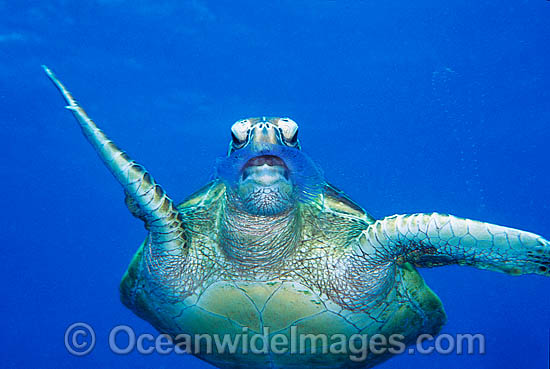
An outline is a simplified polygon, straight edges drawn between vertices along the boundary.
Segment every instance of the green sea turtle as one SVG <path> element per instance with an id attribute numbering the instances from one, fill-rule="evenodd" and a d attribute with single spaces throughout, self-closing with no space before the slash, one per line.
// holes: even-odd
<path id="1" fill-rule="evenodd" d="M 254 118 L 237 121 L 232 127 L 229 154 L 217 162 L 215 179 L 177 206 L 143 167 L 132 160 L 104 135 L 50 70 L 44 66 L 46 73 L 61 92 L 87 138 L 111 172 L 124 188 L 128 207 L 135 216 L 143 220 L 149 233 L 133 258 L 120 286 L 121 302 L 161 332 L 173 337 L 178 346 L 220 368 L 299 368 L 372 367 L 413 343 L 422 334 L 437 334 L 447 319 L 441 303 L 414 268 L 459 264 L 516 275 L 529 274 L 550 275 L 550 246 L 547 240 L 532 233 L 443 214 L 396 215 L 376 220 L 339 190 L 325 181 L 321 171 L 300 149 L 297 124 L 289 118 Z"/>

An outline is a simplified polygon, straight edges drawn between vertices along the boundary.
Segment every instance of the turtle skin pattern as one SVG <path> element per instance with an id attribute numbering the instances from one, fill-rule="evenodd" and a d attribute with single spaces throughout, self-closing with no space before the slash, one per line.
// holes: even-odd
<path id="1" fill-rule="evenodd" d="M 156 265 L 167 265 L 150 256 L 152 251 L 150 238 L 146 239 L 134 257 L 120 285 L 121 298 L 124 304 L 160 331 L 174 337 L 180 334 L 227 334 L 233 337 L 247 331 L 250 336 L 267 333 L 269 338 L 281 333 L 291 341 L 292 330 L 297 334 L 345 335 L 347 341 L 357 334 L 371 336 L 376 334 L 389 335 L 399 332 L 405 345 L 412 344 L 421 333 L 436 335 L 447 319 L 440 300 L 426 285 L 413 266 L 408 263 L 396 264 L 392 259 L 381 262 L 361 253 L 358 241 L 363 231 L 375 220 L 333 186 L 327 185 L 321 202 L 308 205 L 301 204 L 301 223 L 298 248 L 278 264 L 266 267 L 262 265 L 244 268 L 227 257 L 222 249 L 217 248 L 225 185 L 215 180 L 178 206 L 185 220 L 187 257 L 183 263 L 175 259 L 172 268 L 157 268 Z M 367 360 L 350 360 L 350 352 L 315 354 L 327 349 L 321 341 L 307 342 L 300 348 L 306 352 L 287 352 L 283 354 L 243 352 L 243 343 L 231 354 L 224 352 L 209 354 L 206 345 L 191 348 L 198 356 L 218 367 L 263 368 L 273 367 L 296 368 L 306 366 L 321 368 L 348 367 L 370 367 L 388 358 L 389 352 L 379 355 L 368 354 Z"/>

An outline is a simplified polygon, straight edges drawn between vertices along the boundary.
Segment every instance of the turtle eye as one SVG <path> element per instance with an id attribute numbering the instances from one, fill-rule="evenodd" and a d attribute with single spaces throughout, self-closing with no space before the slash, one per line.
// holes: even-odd
<path id="1" fill-rule="evenodd" d="M 248 140 L 248 137 L 251 125 L 248 119 L 244 119 L 246 120 L 242 120 L 235 122 L 231 128 L 232 143 L 236 148 L 240 148 L 245 145 Z"/>
<path id="2" fill-rule="evenodd" d="M 277 124 L 281 132 L 283 138 L 286 144 L 290 146 L 294 146 L 297 144 L 298 136 L 298 126 L 296 122 L 289 118 L 280 118 Z"/>
<path id="3" fill-rule="evenodd" d="M 237 137 L 233 132 L 231 132 L 232 142 L 233 146 L 234 146 L 237 148 L 241 148 L 247 142 L 246 140 L 242 140 Z"/>

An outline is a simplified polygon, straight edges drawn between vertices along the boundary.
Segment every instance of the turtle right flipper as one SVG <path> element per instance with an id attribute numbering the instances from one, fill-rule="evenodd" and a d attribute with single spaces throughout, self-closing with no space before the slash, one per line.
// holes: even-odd
<path id="1" fill-rule="evenodd" d="M 71 111 L 79 123 L 84 135 L 92 145 L 103 162 L 125 190 L 127 196 L 132 199 L 126 203 L 131 203 L 133 207 L 129 207 L 132 213 L 144 221 L 146 227 L 151 233 L 151 244 L 156 254 L 160 255 L 168 253 L 173 256 L 182 253 L 185 246 L 183 219 L 173 202 L 160 185 L 156 183 L 152 177 L 143 166 L 130 159 L 128 155 L 117 147 L 95 124 L 78 104 L 71 94 L 47 66 L 43 66 L 44 71 L 61 93 L 68 105 L 67 109 Z"/>
<path id="2" fill-rule="evenodd" d="M 535 274 L 550 276 L 550 242 L 539 235 L 515 229 L 442 214 L 434 213 L 430 214 L 396 215 L 376 221 L 365 230 L 359 240 L 359 246 L 362 252 L 373 257 L 395 259 L 400 262 L 409 262 L 420 267 L 431 267 L 454 264 L 472 266 L 477 268 L 502 272 L 514 275 Z"/>

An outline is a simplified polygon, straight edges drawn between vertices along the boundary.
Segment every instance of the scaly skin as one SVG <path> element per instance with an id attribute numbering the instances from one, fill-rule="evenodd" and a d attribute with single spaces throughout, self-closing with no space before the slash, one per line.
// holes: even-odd
<path id="1" fill-rule="evenodd" d="M 131 199 L 134 206 L 134 214 L 140 217 L 145 223 L 146 228 L 150 231 L 150 237 L 153 246 L 150 250 L 151 268 L 162 274 L 162 268 L 157 268 L 157 263 L 162 263 L 162 259 L 171 262 L 176 260 L 178 264 L 184 261 L 186 252 L 184 230 L 182 217 L 171 200 L 160 185 L 156 183 L 152 177 L 143 166 L 130 159 L 128 155 L 117 147 L 96 125 L 79 105 L 70 93 L 49 68 L 43 66 L 44 71 L 61 93 L 68 105 L 66 108 L 71 111 L 79 123 L 83 133 L 95 150 L 108 169 L 122 186 L 126 193 Z"/>
<path id="2" fill-rule="evenodd" d="M 453 264 L 472 266 L 476 268 L 502 272 L 514 275 L 535 274 L 550 276 L 550 242 L 538 235 L 510 228 L 448 215 L 434 213 L 430 214 L 396 215 L 377 221 L 367 229 L 359 239 L 359 248 L 366 254 L 401 259 L 420 267 L 430 267 Z"/>
<path id="3" fill-rule="evenodd" d="M 149 235 L 134 257 L 121 283 L 120 290 L 123 303 L 162 332 L 175 336 L 179 334 L 242 334 L 245 327 L 250 333 L 262 333 L 267 327 L 271 338 L 278 332 L 290 340 L 294 328 L 298 333 L 342 335 L 349 339 L 356 334 L 402 335 L 401 343 L 412 344 L 421 333 L 436 334 L 447 319 L 439 300 L 412 266 L 425 267 L 456 264 L 509 273 L 550 275 L 550 244 L 543 237 L 527 232 L 441 214 L 396 215 L 379 220 L 374 219 L 342 193 L 326 183 L 316 183 L 319 172 L 293 173 L 292 168 L 311 168 L 308 161 L 296 155 L 295 167 L 290 166 L 290 175 L 303 174 L 292 178 L 306 188 L 288 210 L 248 213 L 235 196 L 239 193 L 230 186 L 236 181 L 230 170 L 222 173 L 230 180 L 216 179 L 177 207 L 141 165 L 134 162 L 105 136 L 48 68 L 44 67 L 46 73 L 63 95 L 88 140 L 127 193 L 127 204 L 133 214 L 144 221 Z M 307 347 L 318 351 L 292 355 L 274 352 L 243 353 L 244 337 L 234 354 L 215 351 L 207 354 L 205 343 L 191 346 L 197 356 L 221 368 L 263 368 L 267 367 L 300 368 L 371 367 L 390 357 L 391 353 L 371 354 L 360 362 L 354 361 L 348 352 L 323 354 L 324 342 L 312 343 Z M 249 145 L 253 153 L 280 144 L 287 145 L 281 153 L 297 154 L 300 144 L 292 138 L 298 127 L 286 118 L 254 118 L 237 122 L 232 128 L 235 141 L 230 146 L 230 155 Z M 261 182 L 263 171 L 273 174 L 269 167 L 252 171 Z M 279 198 L 290 201 L 295 192 L 287 192 Z"/>
<path id="4" fill-rule="evenodd" d="M 241 334 L 244 326 L 252 334 L 261 334 L 264 328 L 269 328 L 270 335 L 283 334 L 291 341 L 291 326 L 296 327 L 298 333 L 344 334 L 348 340 L 353 334 L 382 334 L 388 336 L 397 332 L 403 335 L 404 344 L 413 343 L 419 333 L 436 334 L 444 323 L 446 318 L 440 301 L 426 285 L 413 267 L 406 263 L 400 266 L 392 262 L 367 258 L 353 251 L 354 243 L 371 222 L 371 218 L 329 194 L 336 192 L 328 187 L 322 200 L 323 212 L 318 206 L 302 205 L 299 210 L 301 227 L 299 231 L 299 241 L 292 253 L 278 263 L 246 264 L 235 260 L 235 255 L 226 253 L 223 244 L 219 242 L 223 231 L 216 220 L 222 217 L 226 194 L 224 184 L 216 181 L 179 206 L 188 227 L 189 254 L 187 271 L 192 271 L 176 289 L 150 282 L 147 260 L 142 256 L 150 246 L 147 240 L 137 253 L 121 283 L 121 295 L 124 303 L 141 317 L 152 323 L 158 330 L 175 336 L 181 333 L 194 334 Z M 294 368 L 313 366 L 318 368 L 351 367 L 369 367 L 388 358 L 388 354 L 370 357 L 367 362 L 354 363 L 347 355 L 271 355 L 239 354 L 240 347 L 235 355 L 197 355 L 219 367 L 245 367 L 254 368 L 277 367 Z"/>

